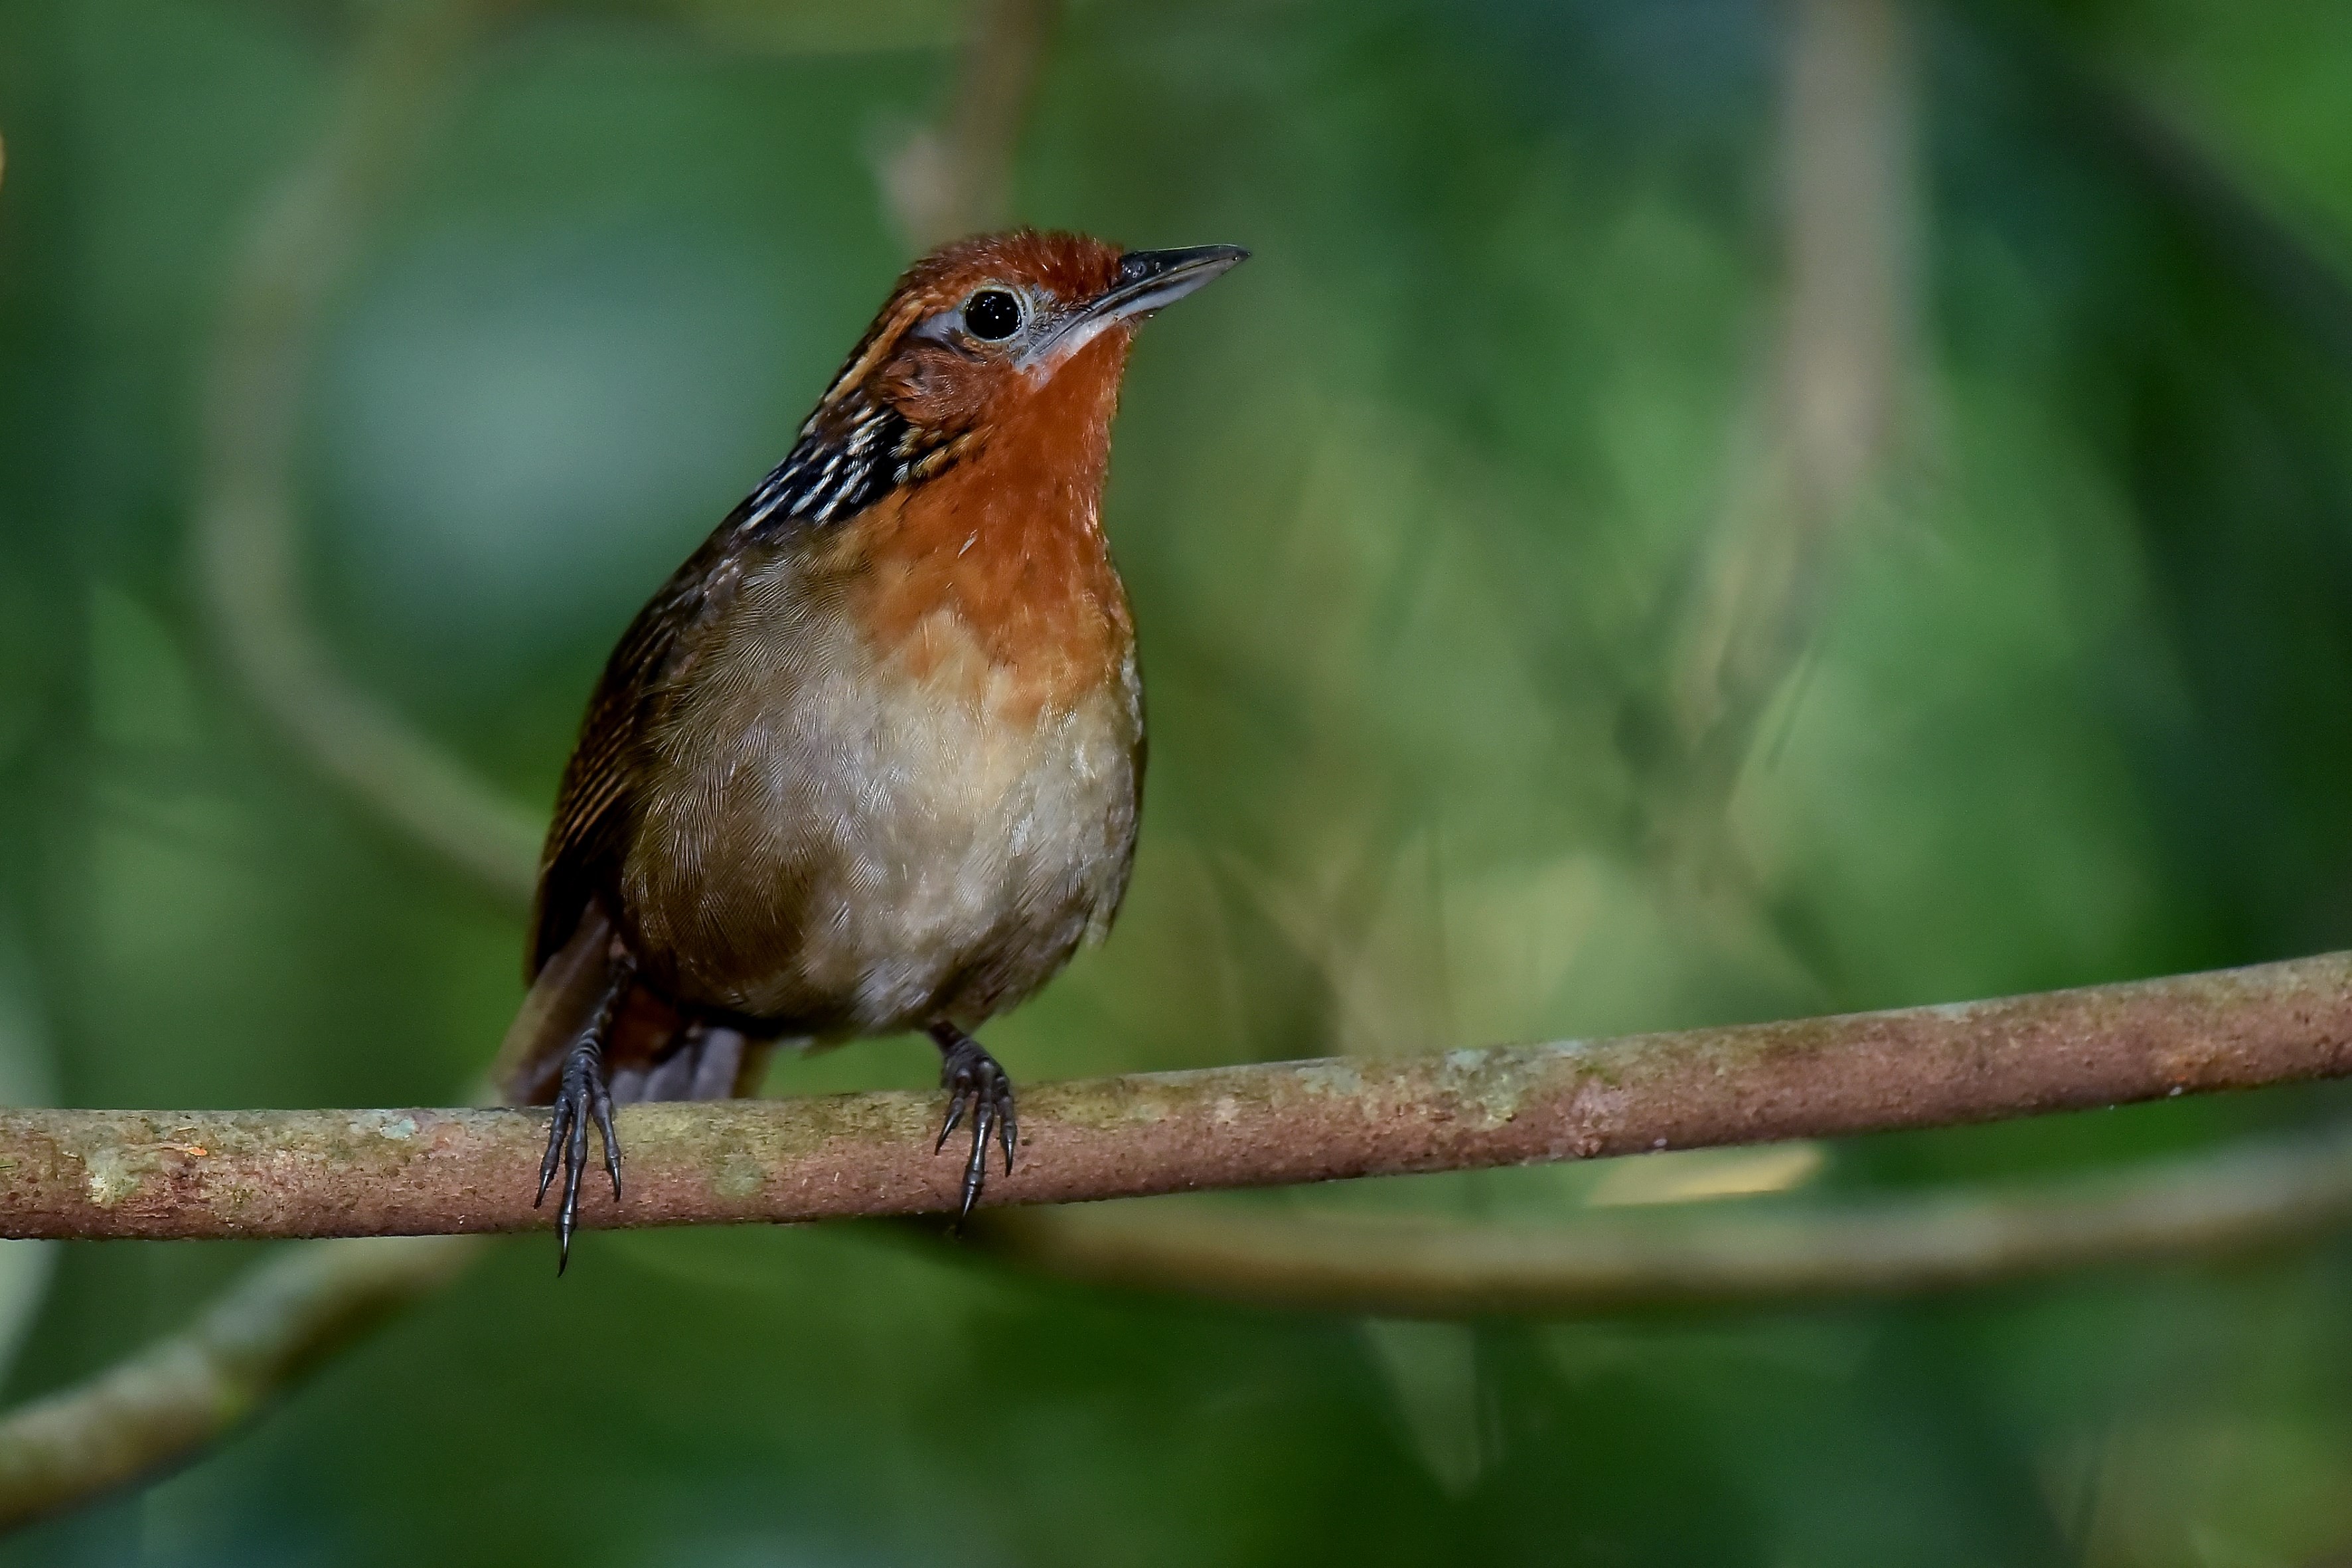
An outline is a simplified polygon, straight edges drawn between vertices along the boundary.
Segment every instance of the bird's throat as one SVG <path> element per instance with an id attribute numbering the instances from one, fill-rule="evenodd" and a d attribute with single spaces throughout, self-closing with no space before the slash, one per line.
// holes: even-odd
<path id="1" fill-rule="evenodd" d="M 852 586 L 852 609 L 876 649 L 919 679 L 982 679 L 1035 713 L 1065 711 L 1092 692 L 1125 679 L 1132 656 L 1133 623 L 1100 523 L 1100 501 L 1108 468 L 1109 430 L 1130 334 L 1122 331 L 1099 337 L 1046 384 L 996 407 L 961 459 L 924 483 L 907 488 L 861 518 L 839 542 Z"/>

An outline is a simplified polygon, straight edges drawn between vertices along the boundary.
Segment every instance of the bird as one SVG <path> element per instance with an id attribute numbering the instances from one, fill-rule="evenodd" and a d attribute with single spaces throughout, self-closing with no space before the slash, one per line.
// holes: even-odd
<path id="1" fill-rule="evenodd" d="M 616 1204 L 623 1187 L 613 1107 L 635 1101 L 723 1099 L 753 1091 L 772 1049 L 922 1031 L 939 1047 L 947 1106 L 933 1154 L 968 1121 L 959 1222 L 983 1193 L 992 1138 L 1009 1174 L 1019 1134 L 1013 1081 L 971 1031 L 1030 996 L 1110 926 L 1130 879 L 1147 744 L 1133 616 L 1101 523 L 1111 426 L 1137 326 L 1248 258 L 1237 246 L 1133 250 L 1076 233 L 1016 230 L 950 241 L 911 264 L 829 384 L 784 458 L 651 597 L 620 639 L 593 692 L 543 847 L 526 952 L 527 989 L 493 1073 L 509 1104 L 552 1107 L 535 1204 L 561 1171 L 558 1273 L 567 1265 L 593 1122 Z"/>

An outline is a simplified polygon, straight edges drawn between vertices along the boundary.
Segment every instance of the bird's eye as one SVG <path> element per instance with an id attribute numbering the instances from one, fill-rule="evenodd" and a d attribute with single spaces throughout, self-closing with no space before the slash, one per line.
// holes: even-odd
<path id="1" fill-rule="evenodd" d="M 973 337 L 987 341 L 1001 341 L 1013 335 L 1021 326 L 1023 314 L 1020 302 L 1013 294 L 1003 289 L 984 289 L 972 295 L 963 306 L 964 325 Z"/>

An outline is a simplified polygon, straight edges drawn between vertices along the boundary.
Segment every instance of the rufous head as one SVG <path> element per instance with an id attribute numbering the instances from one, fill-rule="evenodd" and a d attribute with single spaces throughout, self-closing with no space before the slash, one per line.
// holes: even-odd
<path id="1" fill-rule="evenodd" d="M 940 247 L 910 266 L 807 420 L 792 455 L 745 503 L 745 527 L 782 516 L 827 522 L 853 515 L 898 487 L 915 484 L 987 445 L 992 433 L 1019 431 L 1049 402 L 1106 426 L 1136 325 L 1247 258 L 1248 251 L 1230 246 L 1132 251 L 1076 234 L 1023 230 L 966 238 Z"/>

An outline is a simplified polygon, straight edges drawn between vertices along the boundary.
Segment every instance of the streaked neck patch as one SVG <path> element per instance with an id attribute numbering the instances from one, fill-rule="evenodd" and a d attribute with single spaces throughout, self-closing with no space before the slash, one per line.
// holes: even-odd
<path id="1" fill-rule="evenodd" d="M 859 395 L 845 405 L 822 407 L 809 421 L 791 452 L 743 502 L 739 531 L 747 534 L 772 531 L 788 521 L 802 521 L 825 525 L 849 521 L 895 490 L 935 476 L 955 459 L 969 432 L 918 427 L 891 407 Z"/>

